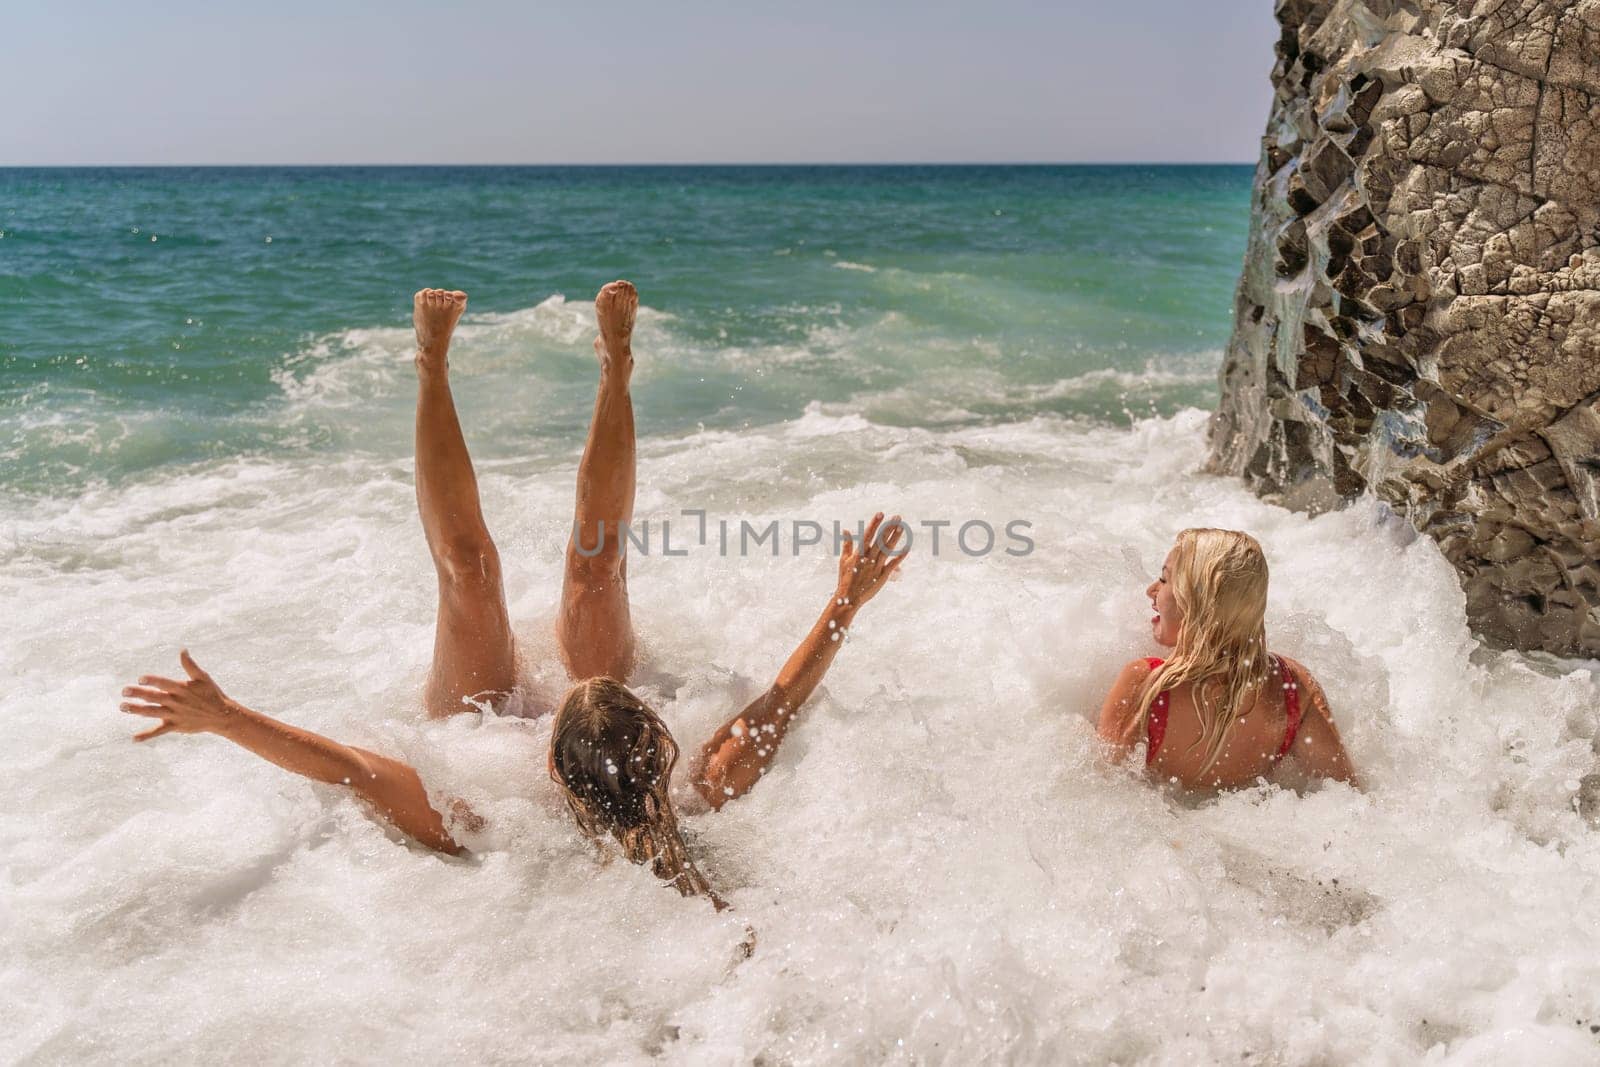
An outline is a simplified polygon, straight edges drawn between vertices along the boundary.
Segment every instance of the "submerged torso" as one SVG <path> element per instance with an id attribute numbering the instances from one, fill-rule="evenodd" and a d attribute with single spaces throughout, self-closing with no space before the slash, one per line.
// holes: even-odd
<path id="1" fill-rule="evenodd" d="M 1300 704 L 1298 681 L 1285 663 L 1280 671 L 1276 666 L 1262 687 L 1247 698 L 1248 705 L 1229 727 L 1216 761 L 1208 767 L 1200 719 L 1191 685 L 1181 685 L 1164 693 L 1166 708 L 1164 732 L 1161 728 L 1159 708 L 1152 706 L 1152 719 L 1147 730 L 1147 766 L 1160 780 L 1174 780 L 1186 789 L 1223 790 L 1246 786 L 1273 773 L 1291 737 L 1291 706 Z"/>

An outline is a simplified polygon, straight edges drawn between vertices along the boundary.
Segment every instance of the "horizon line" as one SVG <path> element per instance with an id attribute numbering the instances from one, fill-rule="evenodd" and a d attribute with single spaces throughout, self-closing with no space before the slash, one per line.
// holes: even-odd
<path id="1" fill-rule="evenodd" d="M 640 162 L 449 162 L 445 163 L 365 162 L 318 163 L 293 162 L 207 163 L 0 163 L 0 170 L 149 169 L 354 169 L 358 168 L 417 169 L 477 168 L 615 168 L 808 167 L 1105 167 L 1149 166 L 1154 167 L 1254 166 L 1257 160 L 1169 161 L 1134 160 L 1073 161 L 1004 160 L 1000 161 L 754 161 Z"/>

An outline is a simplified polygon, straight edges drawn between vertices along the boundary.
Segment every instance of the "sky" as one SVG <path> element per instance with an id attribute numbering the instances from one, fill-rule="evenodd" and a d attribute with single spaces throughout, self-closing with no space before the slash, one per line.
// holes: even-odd
<path id="1" fill-rule="evenodd" d="M 1274 25 L 1271 0 L 1038 0 L 737 2 L 613 0 L 585 3 L 495 0 L 424 4 L 414 0 L 126 3 L 89 0 L 31 3 L 7 3 L 0 83 L 0 165 L 447 163 L 931 162 L 1254 162 L 1269 106 Z"/>

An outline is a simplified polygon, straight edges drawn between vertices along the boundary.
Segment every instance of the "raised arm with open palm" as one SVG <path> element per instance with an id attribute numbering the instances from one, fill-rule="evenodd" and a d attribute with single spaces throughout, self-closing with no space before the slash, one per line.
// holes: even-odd
<path id="1" fill-rule="evenodd" d="M 898 515 L 884 525 L 882 512 L 876 514 L 865 530 L 859 544 L 845 533 L 836 590 L 816 623 L 780 671 L 772 686 L 741 712 L 723 725 L 703 747 L 695 785 L 703 797 L 715 808 L 749 791 L 764 775 L 795 716 L 827 672 L 860 608 L 877 594 L 903 563 L 909 548 L 896 551 L 905 528 Z"/>

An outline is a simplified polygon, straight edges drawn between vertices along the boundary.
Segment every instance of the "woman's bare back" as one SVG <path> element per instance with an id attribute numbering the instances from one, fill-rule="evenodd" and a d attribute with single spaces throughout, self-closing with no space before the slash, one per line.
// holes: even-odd
<path id="1" fill-rule="evenodd" d="M 1125 666 L 1101 710 L 1099 734 L 1123 752 L 1160 734 L 1147 766 L 1153 775 L 1189 790 L 1212 791 L 1239 788 L 1272 776 L 1284 759 L 1291 759 L 1307 774 L 1355 783 L 1355 777 L 1320 684 L 1303 665 L 1287 657 L 1273 656 L 1279 666 L 1252 697 L 1246 710 L 1229 727 L 1216 761 L 1207 768 L 1207 746 L 1201 743 L 1201 722 L 1191 685 L 1181 684 L 1165 692 L 1164 727 L 1129 736 L 1144 688 L 1159 661 L 1135 660 Z M 1291 701 L 1300 715 L 1290 739 Z"/>
<path id="2" fill-rule="evenodd" d="M 1189 789 L 1231 789 L 1247 785 L 1274 772 L 1290 726 L 1285 685 L 1298 683 L 1283 680 L 1276 670 L 1254 695 L 1247 709 L 1227 728 L 1223 744 L 1213 765 L 1205 767 L 1207 747 L 1202 740 L 1202 725 L 1192 686 L 1185 684 L 1167 692 L 1168 710 L 1165 735 L 1148 767 L 1163 780 L 1173 780 Z"/>

